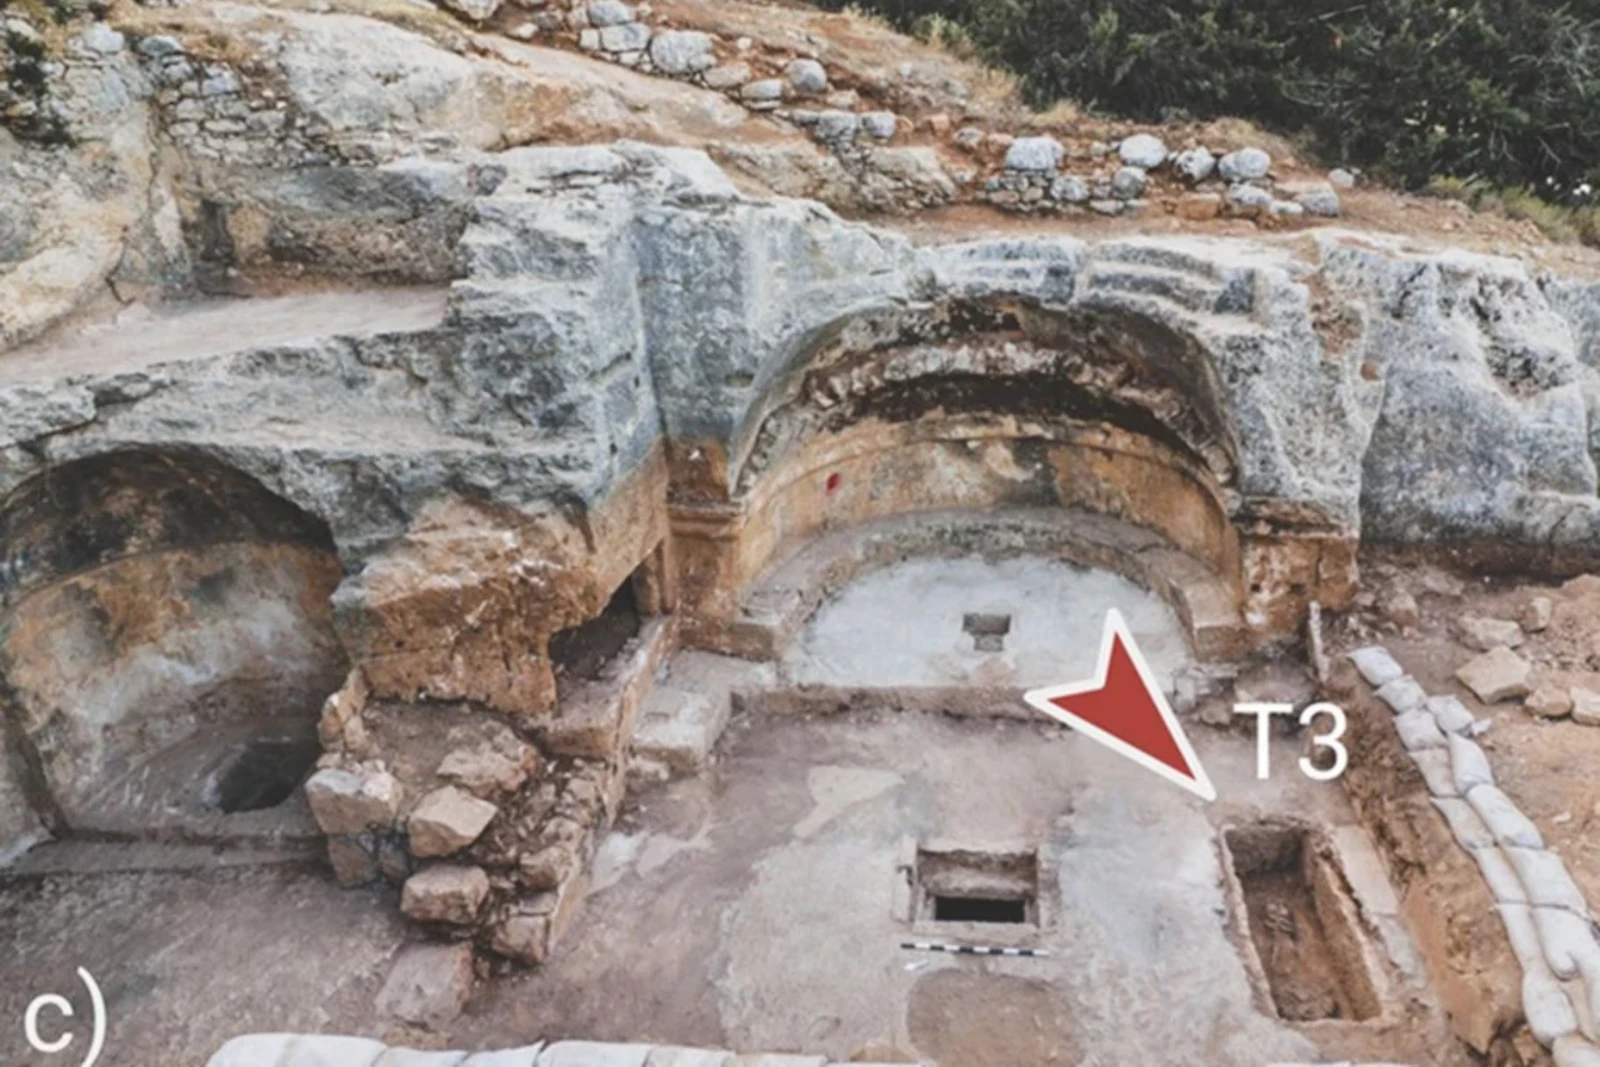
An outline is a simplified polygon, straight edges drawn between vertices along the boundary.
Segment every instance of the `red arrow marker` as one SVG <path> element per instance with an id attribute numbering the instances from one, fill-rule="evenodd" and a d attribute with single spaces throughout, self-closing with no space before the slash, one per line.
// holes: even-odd
<path id="1" fill-rule="evenodd" d="M 1118 610 L 1108 612 L 1095 678 L 1089 681 L 1028 691 L 1023 697 L 1030 705 L 1210 802 L 1217 797 L 1213 786 Z"/>

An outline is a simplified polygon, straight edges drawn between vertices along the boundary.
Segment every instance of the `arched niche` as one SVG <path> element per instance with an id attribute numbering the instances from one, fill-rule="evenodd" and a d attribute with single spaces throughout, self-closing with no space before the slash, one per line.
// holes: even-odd
<path id="1" fill-rule="evenodd" d="M 7 729 L 22 757 L 30 797 L 52 828 L 132 836 L 215 830 L 236 813 L 264 811 L 282 805 L 317 754 L 316 724 L 323 699 L 340 686 L 348 664 L 332 627 L 330 597 L 342 574 L 327 526 L 238 470 L 202 453 L 140 448 L 100 454 L 47 468 L 0 500 L 0 693 Z"/>

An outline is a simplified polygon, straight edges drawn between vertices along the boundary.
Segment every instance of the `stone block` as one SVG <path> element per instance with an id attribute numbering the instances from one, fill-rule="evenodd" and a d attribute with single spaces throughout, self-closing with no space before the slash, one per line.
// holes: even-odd
<path id="1" fill-rule="evenodd" d="M 1168 149 L 1164 142 L 1158 137 L 1148 134 L 1136 134 L 1123 140 L 1119 145 L 1117 151 L 1122 162 L 1128 166 L 1146 170 L 1160 166 L 1168 158 Z"/>
<path id="2" fill-rule="evenodd" d="M 408 878 L 402 890 L 401 911 L 409 917 L 419 921 L 469 925 L 476 921 L 479 913 L 490 892 L 490 885 L 487 875 L 481 868 L 447 864 L 442 864 L 424 869 Z"/>
<path id="3" fill-rule="evenodd" d="M 306 782 L 305 792 L 319 827 L 327 834 L 356 834 L 374 827 L 386 828 L 394 822 L 402 804 L 402 791 L 399 781 L 387 772 L 357 769 L 326 768 L 317 772 Z"/>
<path id="4" fill-rule="evenodd" d="M 650 41 L 649 51 L 651 60 L 659 72 L 673 76 L 684 76 L 701 72 L 715 65 L 715 56 L 713 52 L 713 40 L 708 34 L 697 31 L 669 30 L 657 34 Z"/>
<path id="5" fill-rule="evenodd" d="M 1487 652 L 1501 646 L 1517 648 L 1524 640 L 1523 628 L 1514 621 L 1474 616 L 1466 616 L 1457 621 L 1456 632 L 1462 643 L 1477 651 Z"/>
<path id="6" fill-rule="evenodd" d="M 1572 714 L 1574 703 L 1571 690 L 1567 687 L 1547 682 L 1537 686 L 1524 702 L 1524 708 L 1531 714 L 1541 718 L 1554 719 L 1564 718 Z"/>
<path id="7" fill-rule="evenodd" d="M 715 694 L 688 691 L 665 686 L 654 689 L 643 705 L 640 724 L 634 736 L 633 749 L 636 756 L 665 764 L 678 773 L 697 774 L 706 764 L 729 719 L 730 701 L 726 692 Z"/>
<path id="8" fill-rule="evenodd" d="M 1256 181 L 1266 178 L 1270 172 L 1272 160 L 1269 154 L 1260 148 L 1248 147 L 1224 155 L 1218 163 L 1218 170 L 1223 180 L 1232 183 Z"/>
<path id="9" fill-rule="evenodd" d="M 477 840 L 498 813 L 497 806 L 453 785 L 428 793 L 411 813 L 407 826 L 410 850 L 416 856 L 425 858 L 451 855 Z"/>
<path id="10" fill-rule="evenodd" d="M 1019 137 L 1010 144 L 1005 153 L 1005 167 L 1011 171 L 1034 172 L 1054 172 L 1059 166 L 1064 156 L 1063 146 L 1055 138 L 1046 136 Z"/>
<path id="11" fill-rule="evenodd" d="M 1538 633 L 1548 628 L 1553 617 L 1553 601 L 1548 596 L 1537 596 L 1530 599 L 1521 612 L 1519 621 L 1522 629 L 1529 633 Z"/>
<path id="12" fill-rule="evenodd" d="M 823 94 L 827 91 L 829 83 L 825 68 L 817 60 L 806 58 L 796 58 L 785 67 L 784 75 L 789 85 L 797 94 L 811 96 Z"/>
<path id="13" fill-rule="evenodd" d="M 376 1000 L 377 1011 L 409 1024 L 438 1031 L 459 1016 L 470 998 L 475 982 L 472 948 L 467 943 L 410 945 L 400 951 Z"/>
<path id="14" fill-rule="evenodd" d="M 600 46 L 603 51 L 620 53 L 644 50 L 652 40 L 652 32 L 648 26 L 637 22 L 631 22 L 618 25 L 608 25 L 600 29 Z"/>
<path id="15" fill-rule="evenodd" d="M 328 858 L 336 881 L 341 887 L 350 888 L 366 885 L 378 879 L 381 873 L 376 848 L 376 842 L 367 835 L 341 835 L 329 837 L 327 843 Z"/>
<path id="16" fill-rule="evenodd" d="M 1456 678 L 1486 704 L 1528 696 L 1531 691 L 1532 666 L 1506 647 L 1497 647 L 1471 660 L 1456 672 Z"/>
<path id="17" fill-rule="evenodd" d="M 1574 722 L 1591 726 L 1600 725 L 1600 692 L 1582 687 L 1573 687 L 1570 691 L 1572 706 L 1571 716 Z"/>
<path id="18" fill-rule="evenodd" d="M 542 762 L 536 749 L 506 731 L 502 736 L 478 745 L 453 751 L 442 760 L 437 769 L 438 776 L 452 782 L 476 796 L 487 798 L 514 792 L 532 775 L 538 771 Z"/>
<path id="19" fill-rule="evenodd" d="M 587 5 L 586 11 L 589 23 L 593 26 L 602 27 L 625 24 L 636 21 L 633 9 L 621 0 L 594 0 Z"/>

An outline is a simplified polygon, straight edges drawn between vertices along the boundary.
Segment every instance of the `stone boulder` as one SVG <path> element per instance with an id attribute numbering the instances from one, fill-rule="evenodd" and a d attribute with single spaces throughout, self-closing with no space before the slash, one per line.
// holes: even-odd
<path id="1" fill-rule="evenodd" d="M 454 925 L 470 925 L 477 921 L 480 912 L 490 893 L 491 886 L 486 872 L 479 867 L 444 864 L 427 868 L 411 876 L 402 888 L 401 909 L 405 915 L 417 921 L 446 923 Z"/>
<path id="2" fill-rule="evenodd" d="M 1053 172 L 1059 167 L 1064 156 L 1063 146 L 1055 138 L 1046 136 L 1016 138 L 1006 150 L 1005 165 L 1008 170 L 1028 172 Z"/>
<path id="3" fill-rule="evenodd" d="M 1270 173 L 1272 161 L 1270 155 L 1262 149 L 1250 147 L 1225 154 L 1218 163 L 1218 171 L 1223 180 L 1232 183 L 1244 183 L 1262 180 Z"/>
<path id="4" fill-rule="evenodd" d="M 1136 134 L 1123 140 L 1118 147 L 1118 155 L 1125 165 L 1143 170 L 1149 170 L 1159 166 L 1168 159 L 1168 149 L 1164 142 L 1158 137 L 1148 134 Z"/>
<path id="5" fill-rule="evenodd" d="M 1532 691 L 1531 681 L 1533 670 L 1531 665 L 1506 647 L 1498 647 L 1471 660 L 1456 672 L 1457 679 L 1477 696 L 1483 703 L 1490 704 L 1528 696 Z"/>
<path id="6" fill-rule="evenodd" d="M 497 806 L 452 785 L 428 793 L 411 813 L 407 826 L 410 851 L 416 856 L 425 858 L 451 855 L 477 840 L 498 812 Z"/>
<path id="7" fill-rule="evenodd" d="M 469 943 L 411 945 L 400 951 L 376 1000 L 377 1011 L 405 1023 L 429 1029 L 440 1029 L 458 1017 L 470 998 L 475 981 L 473 952 Z"/>
<path id="8" fill-rule="evenodd" d="M 1524 639 L 1523 629 L 1518 623 L 1507 620 L 1464 615 L 1458 622 L 1457 631 L 1462 643 L 1477 651 L 1489 651 L 1497 647 L 1515 648 L 1521 645 Z"/>
<path id="9" fill-rule="evenodd" d="M 399 814 L 403 796 L 401 785 L 394 776 L 384 771 L 357 769 L 326 768 L 316 772 L 305 784 L 305 792 L 314 816 L 320 828 L 329 835 L 353 835 L 375 827 L 381 828 L 390 826 Z"/>

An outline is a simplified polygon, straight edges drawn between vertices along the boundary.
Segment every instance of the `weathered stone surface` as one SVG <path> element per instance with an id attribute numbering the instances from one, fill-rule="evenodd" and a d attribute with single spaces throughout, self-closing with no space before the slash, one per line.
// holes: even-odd
<path id="1" fill-rule="evenodd" d="M 476 840 L 498 813 L 497 806 L 452 785 L 435 791 L 424 797 L 410 814 L 407 826 L 410 850 L 418 857 L 440 857 L 453 854 Z"/>
<path id="2" fill-rule="evenodd" d="M 650 41 L 650 56 L 658 71 L 671 75 L 688 75 L 707 70 L 715 64 L 715 57 L 713 53 L 713 39 L 707 34 L 697 31 L 668 30 L 657 34 Z"/>
<path id="3" fill-rule="evenodd" d="M 862 114 L 860 118 L 862 128 L 871 136 L 879 140 L 888 140 L 894 137 L 898 127 L 898 119 L 893 111 L 870 111 Z"/>
<path id="4" fill-rule="evenodd" d="M 1053 179 L 1049 188 L 1049 198 L 1065 203 L 1080 204 L 1087 202 L 1090 197 L 1090 191 L 1086 183 L 1080 178 L 1068 174 Z"/>
<path id="5" fill-rule="evenodd" d="M 733 89 L 743 85 L 751 79 L 752 71 L 748 64 L 735 62 L 712 67 L 704 72 L 703 81 L 708 88 L 723 90 Z M 777 94 L 781 97 L 781 85 Z"/>
<path id="6" fill-rule="evenodd" d="M 450 752 L 441 762 L 436 772 L 441 778 L 451 781 L 476 796 L 489 799 L 515 791 L 540 767 L 541 761 L 537 750 L 506 731 L 491 741 Z"/>
<path id="7" fill-rule="evenodd" d="M 1202 146 L 1182 150 L 1174 159 L 1173 165 L 1177 172 L 1191 184 L 1196 184 L 1211 176 L 1216 167 L 1216 159 L 1212 153 Z"/>
<path id="8" fill-rule="evenodd" d="M 1522 627 L 1513 621 L 1465 615 L 1457 624 L 1457 631 L 1463 643 L 1476 650 L 1486 652 L 1498 647 L 1516 648 L 1521 645 L 1524 639 Z"/>
<path id="9" fill-rule="evenodd" d="M 453 12 L 473 22 L 481 22 L 489 18 L 499 9 L 501 0 L 440 0 L 440 3 Z"/>
<path id="10" fill-rule="evenodd" d="M 474 986 L 473 952 L 470 944 L 416 944 L 403 948 L 398 954 L 376 1001 L 377 1011 L 409 1024 L 430 1029 L 439 1029 L 455 1019 L 466 1006 Z"/>
<path id="11" fill-rule="evenodd" d="M 1593 726 L 1600 725 L 1600 692 L 1582 687 L 1575 687 L 1570 690 L 1569 695 L 1572 701 L 1572 721 L 1585 725 Z"/>
<path id="12" fill-rule="evenodd" d="M 369 884 L 381 876 L 376 842 L 363 835 L 356 836 L 336 835 L 328 838 L 328 858 L 336 881 L 343 887 L 355 887 Z"/>
<path id="13" fill-rule="evenodd" d="M 354 771 L 330 768 L 316 772 L 306 783 L 305 791 L 314 816 L 323 831 L 331 835 L 358 834 L 372 827 L 388 827 L 398 816 L 403 799 L 400 782 L 385 771 L 360 770 Z"/>
<path id="14" fill-rule="evenodd" d="M 1566 717 L 1572 713 L 1574 705 L 1571 689 L 1548 681 L 1537 686 L 1524 702 L 1525 709 L 1530 713 L 1541 718 L 1556 719 Z"/>
<path id="15" fill-rule="evenodd" d="M 1218 173 L 1223 180 L 1232 183 L 1249 182 L 1265 178 L 1271 170 L 1271 156 L 1260 148 L 1246 148 L 1225 154 L 1218 162 Z"/>
<path id="16" fill-rule="evenodd" d="M 828 89 L 829 81 L 826 71 L 821 64 L 815 60 L 806 58 L 799 58 L 792 61 L 785 67 L 784 74 L 789 86 L 795 93 L 805 96 L 814 96 L 824 94 Z"/>
<path id="17" fill-rule="evenodd" d="M 1061 143 L 1049 136 L 1017 137 L 1006 150 L 1005 165 L 1009 170 L 1029 172 L 1054 172 L 1059 166 L 1065 153 Z"/>
<path id="18" fill-rule="evenodd" d="M 407 916 L 419 921 L 469 925 L 475 921 L 490 892 L 489 876 L 480 868 L 476 867 L 443 864 L 426 868 L 410 877 L 403 886 L 401 909 Z"/>
<path id="19" fill-rule="evenodd" d="M 1508 648 L 1498 647 L 1475 658 L 1456 671 L 1456 678 L 1486 704 L 1528 696 L 1531 691 L 1532 667 Z"/>
<path id="20" fill-rule="evenodd" d="M 1167 147 L 1158 137 L 1148 134 L 1137 134 L 1124 139 L 1118 146 L 1118 154 L 1123 163 L 1130 167 L 1147 170 L 1160 166 L 1168 157 Z"/>
<path id="21" fill-rule="evenodd" d="M 1405 591 L 1393 591 L 1379 602 L 1379 609 L 1383 616 L 1396 627 L 1403 631 L 1415 629 L 1420 623 L 1421 618 L 1420 607 L 1414 595 Z"/>
<path id="22" fill-rule="evenodd" d="M 589 23 L 594 26 L 601 27 L 626 24 L 636 21 L 633 8 L 620 0 L 592 0 L 585 9 Z"/>
<path id="23" fill-rule="evenodd" d="M 1142 169 L 1132 166 L 1119 168 L 1113 176 L 1111 186 L 1113 195 L 1120 199 L 1130 200 L 1138 198 L 1144 191 L 1146 184 L 1146 175 Z"/>
<path id="24" fill-rule="evenodd" d="M 1520 624 L 1523 630 L 1529 633 L 1543 632 L 1550 624 L 1553 613 L 1553 601 L 1547 596 L 1536 596 L 1530 599 L 1520 615 Z"/>
<path id="25" fill-rule="evenodd" d="M 631 22 L 601 27 L 599 31 L 600 47 L 606 51 L 619 53 L 639 51 L 646 48 L 652 41 L 652 30 L 642 23 Z"/>

